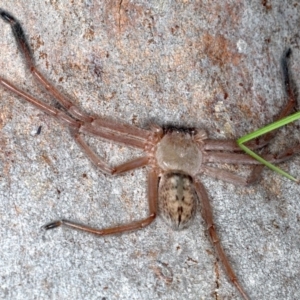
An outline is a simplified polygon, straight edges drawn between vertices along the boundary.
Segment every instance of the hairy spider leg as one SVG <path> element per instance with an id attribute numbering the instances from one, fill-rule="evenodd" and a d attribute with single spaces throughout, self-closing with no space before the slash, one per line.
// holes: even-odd
<path id="1" fill-rule="evenodd" d="M 248 178 L 241 178 L 241 177 L 222 170 L 209 167 L 205 167 L 204 173 L 215 178 L 224 180 L 234 184 L 239 184 L 246 185 L 251 184 L 257 181 L 261 175 L 264 165 L 263 165 L 248 155 L 242 154 L 231 154 L 230 158 L 224 153 L 210 151 L 212 150 L 233 151 L 242 151 L 235 141 L 206 140 L 204 148 L 207 152 L 208 155 L 206 156 L 207 162 L 224 163 L 232 163 L 255 164 Z M 246 146 L 252 150 L 265 148 L 261 150 L 261 154 L 264 159 L 271 162 L 278 163 L 288 159 L 300 152 L 300 144 L 290 148 L 281 153 L 273 155 L 269 154 L 267 146 L 271 139 L 273 139 L 277 132 L 277 129 L 247 143 Z M 289 115 L 296 107 L 297 103 L 294 85 L 290 75 L 288 63 L 291 53 L 291 49 L 287 49 L 284 53 L 281 59 L 281 65 L 285 90 L 287 97 L 287 102 L 274 121 L 279 120 Z"/>
<path id="2" fill-rule="evenodd" d="M 241 294 L 245 300 L 249 300 L 249 298 L 238 281 L 236 276 L 224 251 L 221 246 L 219 238 L 217 234 L 213 220 L 212 210 L 208 196 L 206 190 L 202 184 L 199 180 L 195 180 L 195 185 L 199 200 L 201 204 L 201 210 L 202 216 L 207 226 L 207 230 L 212 244 L 224 268 L 227 275 L 231 281 L 237 289 Z"/>
<path id="3" fill-rule="evenodd" d="M 36 80 L 44 86 L 49 93 L 51 93 L 62 106 L 72 115 L 77 119 L 83 121 L 88 122 L 92 122 L 93 118 L 87 115 L 82 112 L 68 99 L 59 92 L 36 68 L 34 59 L 30 47 L 28 43 L 21 25 L 13 16 L 6 12 L 0 9 L 0 15 L 2 19 L 10 25 L 16 41 L 20 51 L 24 57 L 26 65 Z"/>
<path id="4" fill-rule="evenodd" d="M 66 113 L 50 106 L 22 91 L 6 80 L 0 77 L 0 84 L 4 87 L 57 119 L 62 121 L 73 129 L 75 139 L 91 160 L 95 161 L 93 151 L 86 148 L 90 147 L 79 137 L 79 133 L 85 133 L 95 135 L 102 138 L 121 143 L 143 150 L 147 147 L 149 139 L 153 139 L 157 134 L 155 132 L 138 128 L 127 124 L 121 123 L 103 118 L 95 118 L 86 115 L 69 100 L 65 97 L 52 85 L 44 77 L 36 68 L 30 47 L 27 41 L 23 30 L 19 22 L 12 16 L 8 13 L 0 9 L 0 17 L 5 21 L 10 24 L 18 46 L 25 59 L 26 64 L 37 81 L 42 84 L 70 114 L 78 120 L 75 120 Z M 107 173 L 113 172 L 104 160 L 101 164 L 99 156 L 97 163 L 98 167 Z M 131 165 L 126 166 L 130 168 Z"/>
<path id="5" fill-rule="evenodd" d="M 205 174 L 209 176 L 223 181 L 237 185 L 241 185 L 246 186 L 252 184 L 257 181 L 259 176 L 262 171 L 262 168 L 258 170 L 254 169 L 257 167 L 265 167 L 261 163 L 248 155 L 247 154 L 229 153 L 231 154 L 212 151 L 208 151 L 210 152 L 204 154 L 203 159 L 203 163 L 236 164 L 254 165 L 252 171 L 248 177 L 243 177 L 224 170 L 218 168 L 212 167 L 206 165 L 201 167 L 201 173 Z M 287 149 L 281 153 L 275 155 L 271 154 L 262 155 L 263 159 L 273 163 L 279 163 L 285 161 L 289 159 L 296 154 L 300 153 L 300 143 L 292 148 Z"/>
<path id="6" fill-rule="evenodd" d="M 142 129 L 126 124 L 122 124 L 103 118 L 96 119 L 85 114 L 69 100 L 56 90 L 36 68 L 30 47 L 27 41 L 23 30 L 20 24 L 16 19 L 6 12 L 0 9 L 0 17 L 10 24 L 19 48 L 25 59 L 26 64 L 29 68 L 35 79 L 45 87 L 67 111 L 70 115 L 79 120 L 75 120 L 66 113 L 43 102 L 22 91 L 6 80 L 0 77 L 0 84 L 7 89 L 26 100 L 41 110 L 45 112 L 68 125 L 76 141 L 85 153 L 99 169 L 105 173 L 115 175 L 142 167 L 149 163 L 149 156 L 143 156 L 129 161 L 114 167 L 110 167 L 104 160 L 95 154 L 79 134 L 81 132 L 95 135 L 113 141 L 131 146 L 137 148 L 145 150 L 152 147 L 151 141 L 156 140 L 161 135 L 161 131 L 157 129 L 150 131 Z M 147 218 L 127 224 L 105 229 L 97 229 L 87 226 L 78 224 L 74 222 L 63 220 L 52 222 L 44 226 L 45 229 L 51 229 L 63 225 L 100 235 L 105 235 L 123 232 L 142 228 L 152 223 L 157 214 L 157 193 L 158 175 L 153 168 L 148 175 L 148 192 L 149 214 Z"/>
<path id="7" fill-rule="evenodd" d="M 230 153 L 230 156 L 228 156 L 228 153 L 224 153 L 215 151 L 211 151 L 207 153 L 206 152 L 203 158 L 203 163 L 210 163 L 233 164 L 260 165 L 261 163 L 247 154 L 234 153 Z M 300 151 L 300 145 L 298 145 L 291 148 L 290 148 L 279 154 L 267 154 L 262 156 L 263 158 L 264 159 L 270 162 L 275 163 L 279 163 L 289 159 Z"/>
<path id="8" fill-rule="evenodd" d="M 90 148 L 84 140 L 81 135 L 75 132 L 74 134 L 74 138 L 83 151 L 90 159 L 96 167 L 98 167 L 102 171 L 107 174 L 114 175 L 120 174 L 127 171 L 135 169 L 140 168 L 149 164 L 149 157 L 147 156 L 138 157 L 138 158 L 131 160 L 120 165 L 113 167 L 109 166 L 103 159 Z"/>
<path id="9" fill-rule="evenodd" d="M 281 66 L 283 78 L 284 85 L 287 98 L 287 103 L 285 107 L 281 111 L 277 118 L 273 121 L 277 121 L 287 116 L 292 113 L 292 111 L 296 108 L 297 102 L 295 90 L 293 81 L 290 75 L 289 68 L 288 64 L 291 53 L 291 49 L 287 49 L 284 53 L 281 59 Z M 258 165 L 253 168 L 251 173 L 249 177 L 249 181 L 254 182 L 260 178 L 264 165 Z M 264 140 L 267 142 L 273 138 L 277 132 L 277 130 L 274 130 L 264 135 Z M 260 154 L 268 153 L 268 148 L 264 148 Z M 293 149 L 288 149 L 285 153 L 293 153 Z"/>
<path id="10" fill-rule="evenodd" d="M 121 233 L 129 231 L 141 229 L 147 226 L 153 222 L 156 217 L 157 213 L 157 207 L 158 191 L 157 187 L 158 183 L 158 176 L 157 171 L 153 169 L 148 172 L 148 198 L 149 212 L 148 217 L 141 220 L 129 223 L 130 224 L 121 225 L 109 228 L 102 229 L 98 229 L 88 226 L 67 220 L 64 219 L 52 222 L 43 226 L 46 230 L 55 228 L 61 226 L 65 226 L 74 229 L 76 229 L 91 233 L 102 236 L 104 235 L 108 235 Z"/>
<path id="11" fill-rule="evenodd" d="M 119 124 L 114 121 L 99 118 L 97 119 L 84 113 L 67 98 L 63 95 L 42 75 L 40 71 L 36 68 L 32 52 L 26 39 L 25 34 L 19 22 L 12 16 L 8 13 L 0 9 L 0 17 L 10 25 L 19 49 L 25 59 L 26 64 L 36 80 L 44 86 L 49 93 L 53 95 L 58 102 L 65 108 L 67 112 L 75 118 L 81 121 L 81 125 L 78 131 L 93 134 L 105 138 L 115 140 L 121 143 L 129 143 L 131 146 L 143 149 L 145 145 L 146 138 L 151 132 L 126 124 Z M 20 95 L 20 93 L 16 92 L 16 88 L 11 84 L 3 79 L 1 79 L 1 83 L 7 88 Z M 51 113 L 51 111 L 48 106 L 44 111 Z M 128 135 L 122 139 L 121 135 Z M 37 106 L 42 109 L 42 105 Z M 21 95 L 22 96 L 28 100 L 29 99 Z"/>
<path id="12" fill-rule="evenodd" d="M 215 178 L 235 184 L 243 185 L 247 185 L 256 181 L 260 175 L 264 165 L 259 165 L 259 162 L 251 159 L 248 155 L 242 154 L 234 154 L 229 156 L 225 153 L 207 151 L 209 153 L 203 157 L 205 162 L 226 163 L 230 163 L 257 164 L 248 178 L 244 178 L 226 171 L 214 168 L 208 166 L 204 166 L 202 172 L 207 175 Z M 245 300 L 249 299 L 249 298 L 238 281 L 228 259 L 221 246 L 213 221 L 212 209 L 210 205 L 209 199 L 205 189 L 200 181 L 197 178 L 195 184 L 199 199 L 202 205 L 202 215 L 207 225 L 207 229 L 212 243 L 217 254 L 222 263 L 229 278 L 239 291 Z M 294 91 L 291 86 L 290 78 L 288 72 L 287 59 L 291 51 L 287 51 L 284 55 L 282 60 L 284 79 L 286 89 L 289 101 L 282 110 L 277 119 L 283 118 L 291 113 L 296 104 L 296 99 Z M 289 158 L 300 150 L 298 144 L 296 147 L 288 149 L 281 153 L 276 155 L 265 155 L 267 148 L 263 148 L 264 153 L 263 158 L 266 160 L 278 163 Z M 225 149 L 220 147 L 219 141 L 213 141 L 207 144 L 207 150 L 236 150 L 235 146 L 229 140 L 225 145 Z M 276 130 L 265 135 L 262 139 L 258 139 L 259 148 L 264 146 L 275 136 Z"/>
<path id="13" fill-rule="evenodd" d="M 284 85 L 287 97 L 287 101 L 286 105 L 282 108 L 278 116 L 273 121 L 277 121 L 289 115 L 296 108 L 297 102 L 293 81 L 292 81 L 289 70 L 288 63 L 291 53 L 291 49 L 287 49 L 282 56 L 281 61 L 281 65 L 283 77 Z M 236 140 L 228 141 L 224 141 L 207 139 L 205 145 L 204 150 L 210 150 L 233 151 L 241 151 L 240 147 L 237 144 Z M 276 134 L 278 129 L 261 136 L 252 141 L 246 143 L 247 147 L 253 150 L 259 149 L 265 146 Z"/>

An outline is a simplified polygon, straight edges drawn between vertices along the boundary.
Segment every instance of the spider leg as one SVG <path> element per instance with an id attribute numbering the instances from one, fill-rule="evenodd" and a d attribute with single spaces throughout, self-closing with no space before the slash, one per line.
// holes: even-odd
<path id="1" fill-rule="evenodd" d="M 238 281 L 236 276 L 224 251 L 220 244 L 220 241 L 215 228 L 213 221 L 212 209 L 209 200 L 206 190 L 202 184 L 199 180 L 195 180 L 195 185 L 197 194 L 202 205 L 201 210 L 203 218 L 206 223 L 209 236 L 212 244 L 224 268 L 225 272 L 231 281 L 235 286 L 242 296 L 244 300 L 249 300 L 249 298 Z"/>
<path id="2" fill-rule="evenodd" d="M 80 126 L 80 122 L 72 118 L 62 111 L 58 109 L 54 108 L 47 104 L 41 101 L 22 91 L 6 80 L 0 77 L 0 83 L 3 87 L 17 95 L 23 98 L 39 109 L 45 112 L 59 120 L 62 121 L 72 128 L 79 128 Z"/>
<path id="3" fill-rule="evenodd" d="M 240 152 L 242 151 L 240 147 L 237 144 L 236 140 L 220 140 L 207 139 L 205 142 L 203 149 L 207 151 L 235 151 Z M 255 150 L 260 148 L 264 146 L 265 144 L 266 143 L 256 144 L 256 141 L 251 141 L 247 143 L 246 142 L 247 147 L 251 149 L 251 150 Z"/>
<path id="4" fill-rule="evenodd" d="M 207 175 L 236 185 L 240 185 L 245 186 L 254 183 L 258 179 L 261 174 L 262 168 L 254 168 L 249 176 L 250 177 L 245 178 L 227 171 L 207 166 L 202 166 L 201 169 L 202 172 Z M 204 155 L 203 160 L 204 163 L 221 163 L 244 164 L 248 164 L 257 165 L 260 167 L 265 167 L 256 160 L 246 154 L 229 153 L 215 152 L 209 152 Z M 300 152 L 300 145 L 290 148 L 279 154 L 274 155 L 270 154 L 261 156 L 262 158 L 270 162 L 274 163 L 278 163 L 290 159 L 294 155 Z"/>
<path id="5" fill-rule="evenodd" d="M 149 213 L 148 217 L 144 218 L 144 219 L 127 224 L 103 229 L 99 229 L 93 228 L 89 226 L 80 224 L 70 221 L 64 219 L 52 222 L 43 226 L 46 230 L 55 228 L 61 226 L 65 226 L 73 229 L 77 229 L 83 231 L 95 234 L 100 236 L 121 233 L 129 231 L 141 229 L 147 226 L 153 222 L 157 214 L 157 207 L 158 191 L 157 187 L 158 181 L 158 176 L 155 170 L 151 170 L 148 175 L 148 195 Z"/>
<path id="6" fill-rule="evenodd" d="M 282 57 L 281 62 L 283 76 L 285 89 L 288 101 L 279 114 L 273 121 L 277 121 L 289 115 L 295 108 L 297 101 L 295 92 L 289 71 L 288 66 L 288 60 L 291 54 L 291 50 L 289 49 L 284 52 Z M 205 141 L 204 150 L 210 150 L 233 151 L 241 151 L 240 147 L 237 144 L 235 140 L 230 140 L 224 141 L 208 139 Z M 250 142 L 246 143 L 246 146 L 252 150 L 259 149 L 267 145 L 271 139 L 273 139 L 276 134 L 278 129 L 270 132 Z"/>
<path id="7" fill-rule="evenodd" d="M 89 122 L 93 120 L 93 118 L 85 114 L 66 97 L 59 92 L 40 72 L 36 67 L 31 50 L 28 43 L 21 25 L 13 16 L 6 12 L 0 9 L 0 17 L 11 26 L 11 28 L 18 46 L 25 59 L 26 64 L 29 69 L 36 80 L 44 86 L 48 92 L 52 94 L 56 99 L 71 115 L 77 119 L 85 122 Z"/>
<path id="8" fill-rule="evenodd" d="M 84 113 L 67 98 L 58 91 L 37 69 L 33 57 L 32 52 L 27 41 L 23 30 L 19 22 L 12 16 L 8 13 L 0 9 L 0 17 L 11 26 L 12 30 L 19 48 L 25 59 L 26 64 L 36 80 L 44 86 L 49 93 L 53 95 L 58 102 L 65 108 L 68 113 L 76 119 L 82 121 L 81 124 L 80 132 L 83 132 L 96 135 L 104 138 L 129 145 L 137 148 L 144 149 L 147 137 L 152 132 L 146 130 L 140 129 L 130 125 L 124 124 L 118 124 L 117 122 L 108 120 L 104 118 L 100 118 L 96 119 Z M 43 102 L 29 100 L 30 96 L 25 97 L 25 93 L 19 90 L 7 81 L 3 79 L 0 79 L 0 83 L 8 89 L 24 98 L 35 105 L 39 108 L 51 114 L 54 109 L 53 109 L 48 106 L 41 103 Z M 57 116 L 59 114 L 55 112 L 53 115 Z"/>
<path id="9" fill-rule="evenodd" d="M 281 60 L 281 65 L 283 76 L 285 89 L 288 100 L 288 101 L 285 107 L 284 107 L 275 121 L 279 120 L 287 116 L 295 109 L 297 103 L 296 92 L 295 94 L 294 84 L 291 78 L 288 66 L 288 60 L 291 54 L 291 49 L 287 49 L 284 53 Z M 249 181 L 250 179 L 252 183 L 256 181 L 260 178 L 264 165 L 258 165 L 253 168 L 251 173 L 249 177 Z M 268 141 L 267 142 L 273 138 L 277 132 L 277 130 L 274 130 L 265 135 L 265 141 Z M 262 154 L 267 153 L 269 149 L 263 149 L 261 153 Z M 289 151 L 288 149 L 286 152 Z"/>
<path id="10" fill-rule="evenodd" d="M 114 167 L 109 166 L 101 157 L 94 152 L 84 140 L 80 134 L 77 133 L 73 134 L 74 138 L 77 143 L 81 148 L 83 151 L 90 159 L 94 164 L 97 167 L 104 173 L 106 174 L 115 175 L 120 174 L 124 172 L 142 167 L 148 164 L 149 160 L 150 159 L 146 156 L 140 157 L 124 163 L 118 166 Z"/>
<path id="11" fill-rule="evenodd" d="M 261 165 L 261 163 L 255 159 L 246 154 L 234 153 L 227 153 L 221 152 L 209 151 L 204 154 L 203 159 L 203 163 L 213 163 L 244 164 Z M 289 159 L 294 155 L 300 153 L 300 144 L 288 149 L 281 153 L 277 154 L 269 154 L 261 155 L 262 158 L 272 163 L 279 163 Z"/>
<path id="12" fill-rule="evenodd" d="M 78 132 L 83 133 L 90 134 L 119 143 L 134 147 L 134 148 L 145 149 L 149 138 L 154 137 L 153 133 L 151 131 L 143 130 L 146 134 L 144 136 L 132 135 L 130 132 L 130 128 L 139 129 L 129 125 L 122 124 L 118 124 L 118 127 L 114 130 L 108 127 L 103 127 L 98 125 L 98 121 L 102 121 L 100 118 L 92 122 L 84 124 L 79 128 Z M 128 132 L 124 131 L 128 128 Z"/>
<path id="13" fill-rule="evenodd" d="M 293 87 L 293 83 L 289 72 L 288 63 L 288 58 L 290 57 L 291 51 L 289 48 L 283 55 L 281 61 L 282 70 L 285 88 L 288 100 L 286 104 L 283 108 L 280 113 L 275 120 L 276 121 L 281 119 L 287 116 L 294 110 L 297 103 L 295 91 Z M 210 140 L 206 140 L 205 143 L 204 150 L 239 151 L 241 149 L 237 146 L 236 141 L 226 141 Z M 253 150 L 262 148 L 268 144 L 271 139 L 273 139 L 278 129 L 270 132 L 261 137 L 247 143 L 246 142 L 247 147 Z M 296 146 L 287 150 L 281 154 L 274 156 L 265 156 L 265 159 L 271 162 L 279 162 L 288 159 L 293 155 L 299 152 L 299 145 Z M 242 180 L 245 184 L 252 183 L 258 180 L 265 165 L 258 164 L 253 168 L 251 173 L 247 180 Z M 248 156 L 249 161 L 248 163 L 246 158 L 243 163 L 242 155 L 241 157 L 236 159 L 241 163 L 250 164 L 252 159 Z M 219 160 L 215 154 L 217 153 L 208 152 L 211 160 L 215 156 L 216 161 Z M 260 154 L 264 154 L 268 153 L 268 149 L 264 148 Z M 227 178 L 231 178 L 235 175 L 228 173 Z M 239 177 L 233 180 L 239 183 Z M 220 156 L 225 157 L 225 154 L 220 154 Z M 232 159 L 235 154 L 229 154 L 232 155 Z"/>
<path id="14" fill-rule="evenodd" d="M 116 124 L 116 122 L 104 119 L 97 119 L 90 123 L 85 124 L 72 118 L 68 115 L 62 111 L 51 106 L 37 99 L 23 91 L 18 88 L 8 81 L 0 77 L 0 83 L 3 87 L 26 100 L 39 109 L 45 112 L 59 120 L 64 122 L 70 127 L 84 133 L 92 134 L 100 137 L 130 146 L 141 149 L 145 149 L 149 140 L 155 140 L 156 137 L 158 137 L 156 132 L 146 130 L 137 128 L 133 126 L 126 124 Z"/>
<path id="15" fill-rule="evenodd" d="M 228 171 L 217 168 L 210 167 L 208 166 L 204 166 L 201 170 L 203 174 L 204 174 L 210 177 L 224 181 L 235 185 L 244 186 L 250 185 L 256 181 L 256 178 L 253 178 L 250 176 L 246 178 L 236 174 L 234 174 Z"/>

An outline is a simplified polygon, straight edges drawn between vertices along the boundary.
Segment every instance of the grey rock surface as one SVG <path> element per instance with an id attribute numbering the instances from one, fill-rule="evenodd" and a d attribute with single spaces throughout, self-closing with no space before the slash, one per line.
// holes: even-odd
<path id="1" fill-rule="evenodd" d="M 237 138 L 271 122 L 286 101 L 280 68 L 280 58 L 285 48 L 292 47 L 291 68 L 296 86 L 300 86 L 300 60 L 299 37 L 300 1 L 228 1 L 77 1 L 7 0 L 1 2 L 0 7 L 12 13 L 22 24 L 27 34 L 38 68 L 62 91 L 87 113 L 106 116 L 145 128 L 153 123 L 206 128 L 211 138 L 223 139 Z M 240 295 L 231 284 L 222 269 L 205 234 L 205 227 L 199 213 L 190 229 L 175 233 L 159 218 L 150 226 L 142 230 L 117 236 L 98 237 L 62 228 L 46 232 L 40 229 L 47 222 L 61 218 L 74 220 L 101 228 L 142 218 L 147 212 L 147 197 L 145 189 L 146 170 L 142 169 L 114 178 L 101 174 L 82 153 L 62 124 L 0 87 L 0 241 L 0 299 L 240 299 Z M 238 187 L 203 176 L 203 182 L 208 191 L 214 211 L 215 221 L 223 246 L 242 285 L 252 299 L 300 299 L 299 269 L 300 253 L 300 219 L 299 186 L 269 170 L 265 170 L 261 182 L 251 187 Z M 0 48 L 0 75 L 43 101 L 55 105 L 55 100 L 34 82 L 17 49 L 9 26 L 1 21 Z M 137 151 L 93 138 L 88 138 L 89 144 L 113 165 L 135 156 Z M 299 140 L 299 122 L 282 129 L 274 143 L 273 151 L 279 151 Z M 300 156 L 279 166 L 300 179 Z M 249 173 L 249 168 L 227 165 L 226 169 L 245 175 Z M 41 125 L 41 134 L 36 134 Z"/>

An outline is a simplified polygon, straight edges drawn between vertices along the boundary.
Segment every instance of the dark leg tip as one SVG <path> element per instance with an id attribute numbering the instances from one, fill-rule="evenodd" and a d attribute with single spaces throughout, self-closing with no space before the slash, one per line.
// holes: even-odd
<path id="1" fill-rule="evenodd" d="M 55 221 L 47 224 L 41 227 L 45 230 L 47 230 L 56 228 L 62 225 L 62 221 L 60 219 L 59 221 Z"/>
<path id="2" fill-rule="evenodd" d="M 285 57 L 289 58 L 292 53 L 292 52 L 291 48 L 287 48 L 289 49 L 286 49 L 285 53 Z"/>
<path id="3" fill-rule="evenodd" d="M 14 17 L 5 11 L 0 8 L 0 15 L 3 20 L 9 23 L 11 23 L 15 22 L 15 21 Z"/>

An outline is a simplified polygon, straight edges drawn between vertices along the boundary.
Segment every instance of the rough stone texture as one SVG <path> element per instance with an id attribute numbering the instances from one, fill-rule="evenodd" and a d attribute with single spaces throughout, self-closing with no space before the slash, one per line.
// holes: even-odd
<path id="1" fill-rule="evenodd" d="M 1 6 L 19 19 L 28 35 L 38 67 L 64 92 L 72 97 L 75 103 L 87 112 L 123 120 L 146 128 L 151 122 L 207 128 L 211 137 L 222 139 L 239 137 L 270 122 L 279 111 L 285 100 L 279 61 L 285 48 L 291 47 L 293 51 L 291 66 L 296 85 L 300 86 L 300 62 L 299 39 L 300 6 L 298 0 L 234 1 L 104 1 L 6 0 Z M 62 228 L 44 233 L 40 228 L 45 223 L 62 217 L 101 227 L 137 219 L 146 215 L 145 170 L 140 170 L 115 178 L 103 175 L 93 167 L 61 124 L 0 87 L 0 241 L 0 299 L 241 299 L 222 270 L 205 235 L 205 228 L 199 214 L 190 229 L 175 233 L 158 218 L 149 228 L 128 234 L 102 238 Z M 299 269 L 300 253 L 300 219 L 299 186 L 266 169 L 259 184 L 246 188 L 238 187 L 208 178 L 202 178 L 211 198 L 217 227 L 224 247 L 243 286 L 252 299 L 300 299 Z M 49 103 L 56 104 L 31 78 L 16 47 L 9 26 L 1 21 L 0 50 L 0 74 L 28 92 Z M 136 151 L 94 139 L 89 139 L 89 143 L 113 165 L 135 155 Z M 299 128 L 296 123 L 282 130 L 274 147 L 277 151 L 299 139 Z M 280 166 L 299 178 L 300 156 Z M 224 166 L 228 169 L 246 174 L 247 170 L 233 166 Z M 35 134 L 41 125 L 41 134 Z"/>

